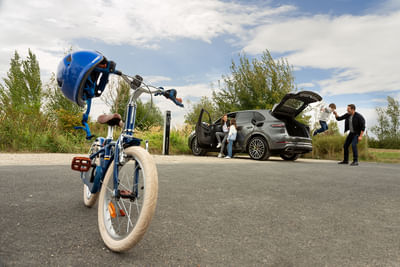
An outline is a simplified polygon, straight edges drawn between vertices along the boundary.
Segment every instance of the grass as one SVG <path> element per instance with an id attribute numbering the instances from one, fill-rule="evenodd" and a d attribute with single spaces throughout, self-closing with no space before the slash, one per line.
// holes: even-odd
<path id="1" fill-rule="evenodd" d="M 185 127 L 180 129 L 172 129 L 170 133 L 170 139 L 169 154 L 174 155 L 186 154 L 190 154 L 191 152 L 187 142 L 189 136 L 191 131 L 191 127 Z M 148 140 L 149 144 L 149 152 L 155 154 L 162 154 L 163 136 L 163 129 L 160 127 L 154 127 L 149 130 L 141 132 L 142 131 L 136 131 L 136 137 L 143 139 L 142 146 L 145 146 L 145 141 Z"/>
<path id="2" fill-rule="evenodd" d="M 338 160 L 338 161 L 343 159 L 343 145 L 346 137 L 341 135 L 318 135 L 313 138 L 313 151 L 310 153 L 303 156 L 306 158 L 323 159 Z M 392 149 L 386 149 L 368 148 L 368 139 L 364 138 L 358 145 L 359 157 L 361 161 L 375 162 L 390 163 L 400 163 L 400 150 Z M 350 159 L 352 159 L 352 150 L 350 145 L 349 153 Z"/>
<path id="3" fill-rule="evenodd" d="M 38 117 L 34 118 L 28 114 L 15 114 L 18 118 L 15 120 L 7 120 L 0 118 L 0 152 L 36 152 L 87 153 L 92 141 L 85 140 L 85 135 L 83 131 L 79 131 L 73 130 L 72 126 L 60 128 L 49 122 L 48 118 L 44 117 Z M 338 134 L 324 134 L 313 137 L 313 152 L 302 156 L 306 158 L 339 160 L 343 160 L 343 144 L 346 137 Z M 368 141 L 365 137 L 362 142 L 358 145 L 360 161 L 395 163 L 400 163 L 400 150 L 390 149 L 386 149 L 368 148 Z M 171 129 L 170 136 L 170 144 L 169 151 L 171 155 L 192 154 L 187 142 L 187 140 L 193 128 L 190 125 L 179 129 Z M 146 131 L 136 131 L 135 136 L 143 140 L 142 145 L 144 148 L 146 139 L 149 141 L 149 152 L 153 154 L 162 154 L 163 130 L 161 127 L 154 127 Z M 106 136 L 107 132 L 107 126 L 96 123 L 90 123 L 92 133 L 98 136 Z M 118 139 L 119 129 L 114 131 L 114 137 Z M 75 125 L 80 122 L 70 122 Z M 350 147 L 350 160 L 352 153 Z"/>
<path id="4" fill-rule="evenodd" d="M 382 149 L 370 148 L 368 149 L 369 157 L 368 161 L 378 162 L 391 163 L 400 163 L 400 150 L 398 149 Z"/>

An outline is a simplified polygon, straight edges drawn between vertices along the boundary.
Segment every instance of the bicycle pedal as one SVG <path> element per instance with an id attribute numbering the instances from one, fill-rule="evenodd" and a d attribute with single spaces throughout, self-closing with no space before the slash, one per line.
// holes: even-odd
<path id="1" fill-rule="evenodd" d="M 84 157 L 75 157 L 72 159 L 71 168 L 71 169 L 76 171 L 83 172 L 87 172 L 90 170 L 91 166 L 91 162 L 90 158 Z"/>

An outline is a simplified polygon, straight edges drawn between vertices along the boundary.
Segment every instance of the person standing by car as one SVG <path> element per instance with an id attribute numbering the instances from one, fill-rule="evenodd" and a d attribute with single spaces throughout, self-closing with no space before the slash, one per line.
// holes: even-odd
<path id="1" fill-rule="evenodd" d="M 221 122 L 222 132 L 216 132 L 215 134 L 217 138 L 218 142 L 217 148 L 221 148 L 219 153 L 218 156 L 219 158 L 223 157 L 223 153 L 229 130 L 230 122 L 228 121 L 228 117 L 225 113 L 221 119 Z M 222 141 L 221 139 L 222 137 Z"/>
<path id="2" fill-rule="evenodd" d="M 231 119 L 230 124 L 228 136 L 227 138 L 228 146 L 227 151 L 228 149 L 228 154 L 225 158 L 229 159 L 232 158 L 232 150 L 233 144 L 236 139 L 237 133 L 237 128 L 236 121 L 233 117 L 233 119 Z"/>
<path id="3" fill-rule="evenodd" d="M 328 130 L 328 125 L 327 123 L 332 112 L 336 110 L 336 105 L 333 103 L 329 104 L 329 108 L 326 107 L 326 106 L 321 109 L 321 112 L 319 118 L 319 122 L 321 126 L 321 128 L 316 130 L 313 135 L 314 136 L 315 136 L 320 133 L 324 132 Z"/>
<path id="4" fill-rule="evenodd" d="M 348 164 L 349 153 L 348 149 L 351 143 L 353 151 L 353 161 L 350 166 L 358 166 L 358 155 L 357 144 L 362 140 L 365 129 L 365 120 L 362 115 L 355 111 L 356 109 L 355 104 L 349 104 L 347 107 L 347 113 L 339 117 L 336 111 L 333 111 L 337 121 L 341 121 L 341 120 L 345 119 L 345 132 L 349 130 L 350 131 L 348 135 L 344 144 L 344 160 L 338 163 L 341 164 Z"/>

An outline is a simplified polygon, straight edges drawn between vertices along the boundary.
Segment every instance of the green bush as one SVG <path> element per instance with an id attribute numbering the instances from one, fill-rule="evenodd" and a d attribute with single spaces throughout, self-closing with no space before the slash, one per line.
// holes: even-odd
<path id="1" fill-rule="evenodd" d="M 369 141 L 369 147 L 374 148 L 393 149 L 400 149 L 400 139 L 398 138 L 386 138 L 382 140 L 378 140 L 373 138 L 370 138 Z"/>
<path id="2" fill-rule="evenodd" d="M 306 157 L 311 157 L 317 159 L 336 159 L 338 160 L 343 159 L 343 147 L 346 137 L 338 134 L 334 135 L 326 135 L 322 134 L 320 135 L 314 136 L 312 140 L 313 144 L 313 151 L 309 154 L 306 155 Z M 358 148 L 359 158 L 363 160 L 369 159 L 368 150 L 368 141 L 365 136 L 362 141 L 358 144 Z M 352 157 L 352 150 L 351 145 L 349 149 L 350 151 L 350 160 Z"/>

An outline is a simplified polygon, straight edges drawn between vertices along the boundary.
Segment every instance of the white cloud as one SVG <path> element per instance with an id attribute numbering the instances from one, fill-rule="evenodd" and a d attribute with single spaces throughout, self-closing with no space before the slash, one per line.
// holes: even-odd
<path id="1" fill-rule="evenodd" d="M 171 81 L 171 78 L 170 77 L 162 76 L 144 76 L 143 78 L 145 82 L 151 82 L 149 83 L 155 84 L 161 82 Z"/>
<path id="2" fill-rule="evenodd" d="M 297 87 L 302 88 L 308 88 L 313 87 L 316 85 L 312 83 L 301 83 L 297 85 L 299 86 Z"/>
<path id="3" fill-rule="evenodd" d="M 284 6 L 273 8 L 226 2 L 219 0 L 167 0 L 163 1 L 153 0 L 144 1 L 136 0 L 131 1 L 115 0 L 81 0 L 59 1 L 40 0 L 32 1 L 9 1 L 3 1 L 0 7 L 0 75 L 5 73 L 14 49 L 24 54 L 29 47 L 36 53 L 44 73 L 54 71 L 64 51 L 74 44 L 74 40 L 81 39 L 99 40 L 108 44 L 124 44 L 152 48 L 157 48 L 159 43 L 163 40 L 173 40 L 179 38 L 187 38 L 209 42 L 214 38 L 223 34 L 228 34 L 238 37 L 244 35 L 246 27 L 255 25 L 270 20 L 275 16 L 294 10 L 293 6 Z"/>
<path id="4" fill-rule="evenodd" d="M 322 90 L 322 94 L 332 95 L 354 93 L 365 93 L 379 91 L 392 91 L 400 89 L 399 71 L 400 67 L 400 39 L 399 35 L 400 23 L 400 11 L 393 11 L 389 14 L 356 16 L 346 15 L 335 17 L 324 15 L 317 15 L 310 17 L 300 17 L 282 20 L 257 27 L 249 34 L 244 50 L 253 54 L 257 54 L 267 48 L 274 52 L 289 53 L 287 57 L 290 63 L 297 67 L 310 67 L 320 69 L 335 69 L 334 74 L 328 79 L 317 81 Z"/>

